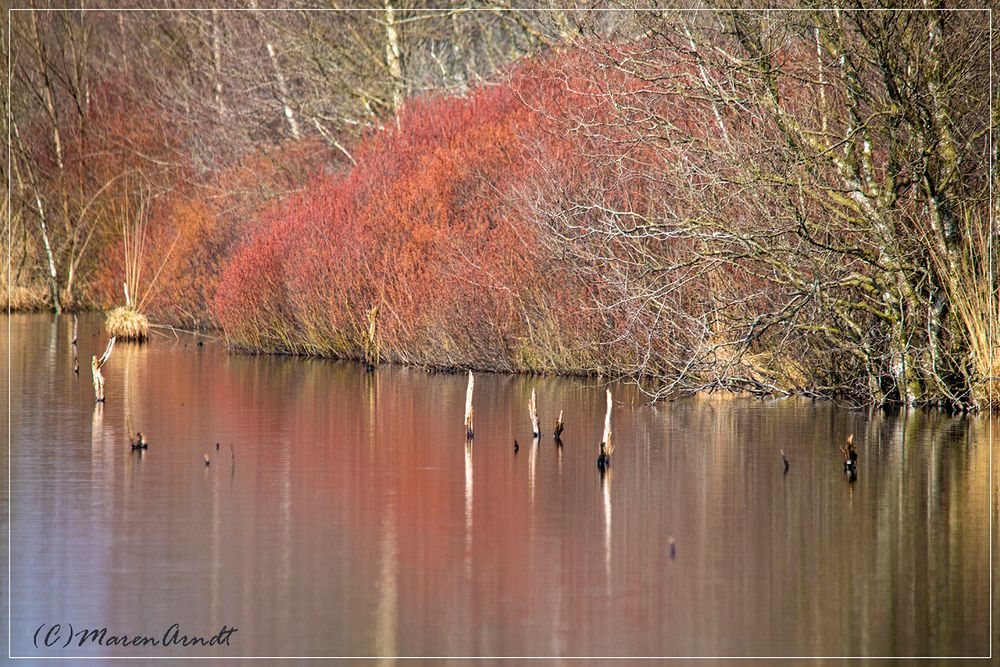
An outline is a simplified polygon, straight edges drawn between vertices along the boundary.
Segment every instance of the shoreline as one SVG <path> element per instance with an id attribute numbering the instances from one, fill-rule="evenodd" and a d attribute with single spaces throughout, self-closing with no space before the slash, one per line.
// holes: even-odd
<path id="1" fill-rule="evenodd" d="M 901 410 L 905 407 L 897 402 L 887 402 L 881 405 L 855 399 L 849 395 L 825 394 L 804 389 L 790 390 L 782 392 L 756 392 L 745 389 L 729 388 L 721 386 L 709 389 L 703 388 L 677 392 L 669 396 L 657 397 L 643 389 L 643 382 L 656 383 L 652 377 L 614 377 L 601 371 L 528 369 L 522 370 L 498 369 L 480 365 L 432 364 L 409 363 L 396 360 L 384 360 L 378 365 L 419 370 L 432 375 L 441 374 L 462 375 L 468 372 L 527 377 L 581 379 L 585 378 L 598 380 L 595 386 L 603 387 L 613 383 L 629 384 L 637 388 L 650 405 L 690 398 L 719 397 L 782 400 L 793 398 L 815 402 L 819 401 L 828 402 L 853 410 L 875 409 L 893 411 Z M 273 350 L 254 349 L 241 345 L 227 343 L 220 329 L 212 328 L 191 329 L 155 322 L 150 324 L 153 333 L 166 337 L 170 335 L 159 330 L 165 329 L 174 334 L 181 333 L 210 340 L 225 349 L 228 354 L 248 356 L 268 356 L 333 361 L 357 365 L 362 372 L 374 372 L 366 368 L 366 362 L 361 355 L 329 355 Z M 925 401 L 908 406 L 914 410 L 937 412 L 951 416 L 991 416 L 999 397 L 990 405 L 968 409 L 950 409 L 939 401 Z M 67 308 L 60 313 L 43 309 L 8 309 L 8 315 L 33 315 L 47 313 L 54 315 L 77 315 L 90 314 L 103 317 L 107 313 L 99 308 Z"/>

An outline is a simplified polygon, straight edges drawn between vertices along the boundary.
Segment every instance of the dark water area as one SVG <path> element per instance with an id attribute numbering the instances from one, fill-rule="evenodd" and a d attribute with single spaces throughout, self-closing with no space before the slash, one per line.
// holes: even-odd
<path id="1" fill-rule="evenodd" d="M 604 390 L 588 380 L 477 375 L 475 442 L 467 448 L 463 424 L 466 377 L 388 366 L 371 375 L 352 363 L 229 354 L 213 340 L 157 334 L 149 345 L 118 344 L 105 370 L 107 403 L 95 408 L 89 361 L 105 347 L 100 316 L 80 316 L 80 377 L 72 374 L 71 316 L 14 315 L 0 329 L 4 349 L 12 350 L 2 398 L 9 401 L 11 495 L 3 498 L 11 513 L 11 649 L 18 656 L 960 656 L 989 654 L 991 457 L 988 418 L 853 411 L 828 403 L 708 397 L 650 406 L 630 387 L 613 387 L 615 449 L 611 473 L 602 478 L 595 464 L 605 409 Z M 36 628 L 56 624 L 159 638 L 175 622 L 185 634 L 211 637 L 224 625 L 239 628 L 225 647 L 34 646 Z M 546 433 L 561 409 L 567 423 L 561 448 L 548 435 L 533 445 L 526 404 L 534 386 Z M 839 446 L 853 432 L 860 454 L 859 478 L 851 484 L 842 473 Z M 145 454 L 130 452 L 125 426 L 130 421 L 151 443 Z M 786 451 L 791 467 L 785 475 L 779 449 Z"/>

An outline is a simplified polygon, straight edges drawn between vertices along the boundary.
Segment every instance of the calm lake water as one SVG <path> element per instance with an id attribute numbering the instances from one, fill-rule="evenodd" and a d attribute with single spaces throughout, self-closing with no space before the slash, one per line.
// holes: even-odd
<path id="1" fill-rule="evenodd" d="M 15 315 L 0 328 L 4 350 L 9 344 L 11 415 L 11 526 L 11 634 L 13 655 L 477 656 L 672 655 L 698 656 L 985 655 L 989 652 L 990 453 L 988 419 L 853 411 L 826 403 L 715 398 L 649 406 L 630 387 L 615 388 L 613 470 L 602 480 L 595 463 L 605 407 L 603 391 L 586 380 L 478 375 L 475 395 L 476 443 L 466 448 L 463 419 L 466 377 L 389 366 L 367 375 L 357 365 L 319 360 L 231 355 L 212 340 L 158 335 L 146 346 L 119 344 L 106 368 L 107 403 L 95 409 L 89 361 L 106 343 L 99 316 L 79 317 L 80 377 L 72 374 L 71 316 Z M 35 629 L 54 624 L 160 638 L 174 622 L 185 634 L 211 637 L 224 625 L 238 628 L 227 647 L 34 647 Z M 561 408 L 567 424 L 561 448 L 548 435 L 533 446 L 526 406 L 533 386 L 546 433 Z M 852 485 L 843 476 L 838 448 L 850 432 L 860 447 L 860 475 Z M 130 452 L 125 428 L 128 420 L 152 443 L 142 456 Z M 783 475 L 780 447 L 789 455 L 790 471 Z"/>

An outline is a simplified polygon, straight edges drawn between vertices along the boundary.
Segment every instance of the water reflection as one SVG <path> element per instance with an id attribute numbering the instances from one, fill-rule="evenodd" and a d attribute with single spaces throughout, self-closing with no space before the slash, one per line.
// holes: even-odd
<path id="1" fill-rule="evenodd" d="M 472 577 L 472 550 L 473 528 L 473 445 L 472 441 L 468 441 L 465 446 L 465 553 L 464 557 L 465 573 L 467 577 Z"/>
<path id="2" fill-rule="evenodd" d="M 382 656 L 394 656 L 398 654 L 397 641 L 398 595 L 398 544 L 395 506 L 390 502 L 383 518 L 379 543 L 379 572 L 377 584 L 378 596 L 378 604 L 376 614 L 375 645 L 375 654 Z M 382 660 L 382 664 L 390 664 L 392 660 Z"/>
<path id="3" fill-rule="evenodd" d="M 969 655 L 988 651 L 989 446 L 986 420 L 920 413 L 850 412 L 829 404 L 701 398 L 646 408 L 623 387 L 615 424 L 614 470 L 602 478 L 593 462 L 606 408 L 602 390 L 583 381 L 477 375 L 475 445 L 458 452 L 467 378 L 388 367 L 367 375 L 352 365 L 313 360 L 229 355 L 217 348 L 156 339 L 150 345 L 117 347 L 106 369 L 108 403 L 95 405 L 90 384 L 74 382 L 67 320 L 35 316 L 12 318 L 12 588 L 14 653 L 39 656 L 31 643 L 32 629 L 49 617 L 79 618 L 128 631 L 150 631 L 178 617 L 195 632 L 226 624 L 240 627 L 234 649 L 212 655 Z M 565 444 L 511 452 L 515 438 L 529 447 L 523 399 L 535 385 L 541 405 L 561 405 L 569 425 Z M 101 352 L 100 319 L 80 317 L 79 346 L 82 357 Z M 839 446 L 854 432 L 862 471 L 854 485 L 845 482 Z M 127 418 L 151 438 L 146 457 L 128 450 Z M 793 462 L 787 476 L 782 470 L 781 448 Z"/>
<path id="4" fill-rule="evenodd" d="M 611 592 L 611 562 L 612 558 L 611 541 L 612 516 L 611 495 L 611 483 L 612 471 L 606 470 L 600 474 L 601 483 L 604 524 L 604 557 L 606 589 L 606 593 L 610 598 Z"/>
<path id="5" fill-rule="evenodd" d="M 91 425 L 91 478 L 97 486 L 99 492 L 107 499 L 115 485 L 116 461 L 114 457 L 115 448 L 115 436 L 111 427 L 106 427 L 104 423 L 104 407 L 103 403 L 98 402 L 94 404 Z"/>
<path id="6" fill-rule="evenodd" d="M 529 468 L 528 476 L 529 492 L 529 504 L 533 509 L 535 498 L 535 484 L 537 463 L 539 444 L 539 438 L 533 438 L 532 443 L 529 449 L 529 460 L 528 464 Z"/>

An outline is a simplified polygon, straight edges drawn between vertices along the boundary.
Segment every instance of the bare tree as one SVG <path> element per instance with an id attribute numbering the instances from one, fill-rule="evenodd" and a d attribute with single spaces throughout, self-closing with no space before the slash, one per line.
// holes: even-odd
<path id="1" fill-rule="evenodd" d="M 590 267 L 604 287 L 597 305 L 620 314 L 627 327 L 612 334 L 612 341 L 630 343 L 635 364 L 625 374 L 666 379 L 654 392 L 723 386 L 765 391 L 843 394 L 910 404 L 936 402 L 959 408 L 980 404 L 989 375 L 986 324 L 997 295 L 985 293 L 988 165 L 988 19 L 981 13 L 724 11 L 705 15 L 643 14 L 642 38 L 624 42 L 593 41 L 587 45 L 591 57 L 554 73 L 578 104 L 550 110 L 555 121 L 570 129 L 589 165 L 601 167 L 592 187 L 550 188 L 528 197 L 559 247 L 573 249 L 581 267 Z"/>

